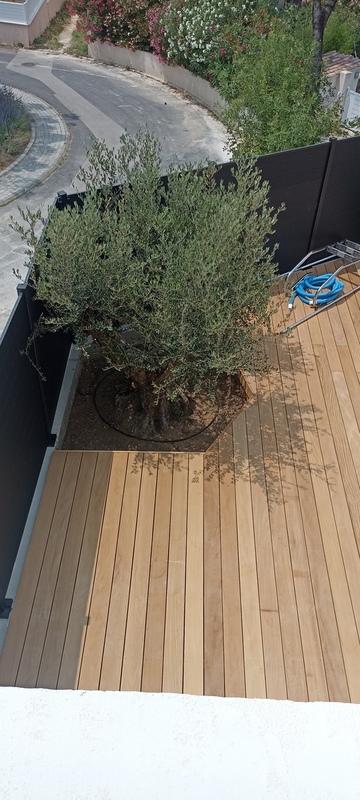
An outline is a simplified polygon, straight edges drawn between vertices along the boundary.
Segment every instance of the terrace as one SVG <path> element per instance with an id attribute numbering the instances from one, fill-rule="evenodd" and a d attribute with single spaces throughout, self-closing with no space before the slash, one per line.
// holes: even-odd
<path id="1" fill-rule="evenodd" d="M 275 369 L 267 377 L 248 383 L 249 403 L 206 453 L 71 452 L 58 450 L 53 453 L 0 664 L 0 685 L 8 686 L 122 690 L 316 701 L 360 702 L 360 567 L 359 556 L 360 522 L 359 488 L 360 474 L 360 291 L 298 326 L 290 337 L 277 335 L 287 325 L 285 299 L 273 317 L 274 335 L 268 352 Z M 354 266 L 342 274 L 346 291 L 360 283 L 360 274 Z M 297 300 L 292 314 L 296 320 L 312 310 Z"/>

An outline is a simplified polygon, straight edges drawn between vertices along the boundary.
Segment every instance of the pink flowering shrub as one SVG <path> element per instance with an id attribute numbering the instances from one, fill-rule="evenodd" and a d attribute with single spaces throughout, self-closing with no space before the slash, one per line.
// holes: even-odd
<path id="1" fill-rule="evenodd" d="M 156 55 L 161 63 L 165 63 L 168 61 L 167 54 L 167 45 L 166 41 L 165 30 L 161 20 L 169 10 L 169 4 L 162 5 L 151 8 L 146 12 L 146 19 L 148 24 L 149 34 L 150 49 L 153 54 Z"/>
<path id="2" fill-rule="evenodd" d="M 135 49 L 150 50 L 149 29 L 146 14 L 150 9 L 156 6 L 156 0 L 70 0 L 68 7 L 71 14 L 79 15 L 78 27 L 85 35 L 88 41 L 98 40 Z"/>

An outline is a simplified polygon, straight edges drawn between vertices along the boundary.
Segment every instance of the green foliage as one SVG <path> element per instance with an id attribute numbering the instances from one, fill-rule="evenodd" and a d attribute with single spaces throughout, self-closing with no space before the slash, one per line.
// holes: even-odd
<path id="1" fill-rule="evenodd" d="M 84 35 L 81 31 L 73 30 L 71 37 L 71 41 L 69 45 L 66 49 L 66 53 L 73 56 L 78 57 L 86 57 L 88 54 L 88 46 Z"/>
<path id="2" fill-rule="evenodd" d="M 250 160 L 242 161 L 237 174 L 237 189 L 216 188 L 210 164 L 197 173 L 188 165 L 169 171 L 167 191 L 159 182 L 161 158 L 159 144 L 148 131 L 140 131 L 134 139 L 124 134 L 119 151 L 109 150 L 104 143 L 96 143 L 89 156 L 89 168 L 82 174 L 87 190 L 83 206 L 52 212 L 44 237 L 37 242 L 35 229 L 41 213 L 23 215 L 30 229 L 15 225 L 27 242 L 31 259 L 36 266 L 31 275 L 37 297 L 44 302 L 50 316 L 43 321 L 45 328 L 71 330 L 78 346 L 87 351 L 87 337 L 91 335 L 112 367 L 126 370 L 136 382 L 136 375 L 145 375 L 155 394 L 174 398 L 213 384 L 221 373 L 234 374 L 241 368 L 260 369 L 264 366 L 262 342 L 269 317 L 269 301 L 276 268 L 267 240 L 276 225 L 277 213 L 267 205 L 268 187 Z M 120 179 L 121 193 L 114 194 L 109 185 Z M 124 334 L 122 326 L 129 326 L 133 334 L 130 338 Z"/>
<path id="3" fill-rule="evenodd" d="M 355 51 L 360 39 L 360 25 L 359 8 L 357 11 L 351 6 L 337 5 L 330 17 L 325 28 L 324 39 L 324 53 L 334 50 L 340 53 L 355 55 Z"/>
<path id="4" fill-rule="evenodd" d="M 298 10 L 291 6 L 274 20 L 270 32 L 265 36 L 261 36 L 255 31 L 248 43 L 246 54 L 237 54 L 230 98 L 230 107 L 225 118 L 232 135 L 236 155 L 238 151 L 253 154 L 262 154 L 304 146 L 318 142 L 338 130 L 339 109 L 337 105 L 331 108 L 324 107 L 321 95 L 313 78 L 312 63 L 311 28 L 308 9 Z"/>
<path id="5" fill-rule="evenodd" d="M 135 49 L 149 50 L 149 34 L 146 12 L 156 4 L 156 0 L 69 0 L 68 7 L 71 14 L 79 15 L 78 28 L 86 37 L 88 41 L 99 40 Z"/>
<path id="6" fill-rule="evenodd" d="M 245 36 L 245 31 L 252 19 L 256 6 L 256 0 L 199 0 L 195 3 L 191 0 L 173 0 L 164 7 L 159 19 L 162 33 L 161 39 L 162 49 L 160 54 L 171 62 L 182 65 L 197 74 L 207 77 L 214 66 L 214 60 L 221 63 L 231 62 L 233 50 L 241 46 Z"/>
<path id="7" fill-rule="evenodd" d="M 11 88 L 0 84 L 0 170 L 6 168 L 17 156 L 21 154 L 28 144 L 31 137 L 31 123 L 30 118 L 22 101 L 16 96 Z"/>

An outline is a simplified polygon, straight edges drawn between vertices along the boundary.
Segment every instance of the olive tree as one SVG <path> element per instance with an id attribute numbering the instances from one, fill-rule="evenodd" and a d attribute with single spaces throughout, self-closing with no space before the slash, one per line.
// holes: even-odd
<path id="1" fill-rule="evenodd" d="M 180 403 L 185 414 L 188 399 L 205 387 L 212 390 L 220 375 L 235 375 L 240 368 L 256 370 L 264 367 L 262 342 L 269 320 L 269 302 L 276 266 L 268 240 L 278 216 L 268 203 L 268 187 L 250 159 L 239 163 L 233 186 L 217 185 L 214 166 L 208 164 L 196 171 L 188 165 L 170 168 L 165 184 L 160 181 L 161 153 L 158 141 L 145 129 L 132 138 L 125 133 L 117 150 L 109 150 L 104 143 L 97 142 L 89 155 L 89 166 L 81 175 L 87 189 L 81 204 L 52 212 L 40 240 L 36 235 L 36 226 L 42 215 L 28 212 L 23 216 L 28 226 L 16 226 L 27 241 L 33 267 L 31 278 L 37 296 L 48 310 L 41 323 L 46 329 L 71 331 L 77 346 L 87 354 L 90 336 L 102 353 L 108 366 L 125 372 L 139 392 L 143 409 L 142 430 L 159 430 L 168 424 L 173 402 Z M 110 186 L 120 181 L 120 190 L 114 191 Z"/>

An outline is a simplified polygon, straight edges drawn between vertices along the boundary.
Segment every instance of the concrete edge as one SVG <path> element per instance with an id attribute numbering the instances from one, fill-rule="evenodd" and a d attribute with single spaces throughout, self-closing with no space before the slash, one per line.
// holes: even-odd
<path id="1" fill-rule="evenodd" d="M 96 41 L 88 45 L 89 56 L 96 61 L 118 66 L 138 72 L 166 84 L 171 87 L 181 91 L 218 116 L 226 109 L 226 103 L 218 91 L 205 80 L 193 74 L 183 67 L 161 64 L 157 57 L 150 53 L 137 50 L 133 51 L 126 48 Z"/>
<path id="2" fill-rule="evenodd" d="M 69 418 L 80 376 L 82 364 L 81 351 L 73 345 L 71 345 L 64 376 L 55 413 L 51 434 L 56 437 L 55 449 L 61 449 Z"/>
<path id="3" fill-rule="evenodd" d="M 55 445 L 47 448 L 44 457 L 36 485 L 16 558 L 7 589 L 6 596 L 15 600 L 21 578 L 39 507 L 51 457 L 53 452 L 61 447 L 81 371 L 81 352 L 72 345 L 70 349 L 64 376 L 56 409 L 51 433 L 56 436 Z M 0 619 L 0 656 L 4 644 L 7 631 L 11 617 L 11 612 L 8 619 Z"/>

